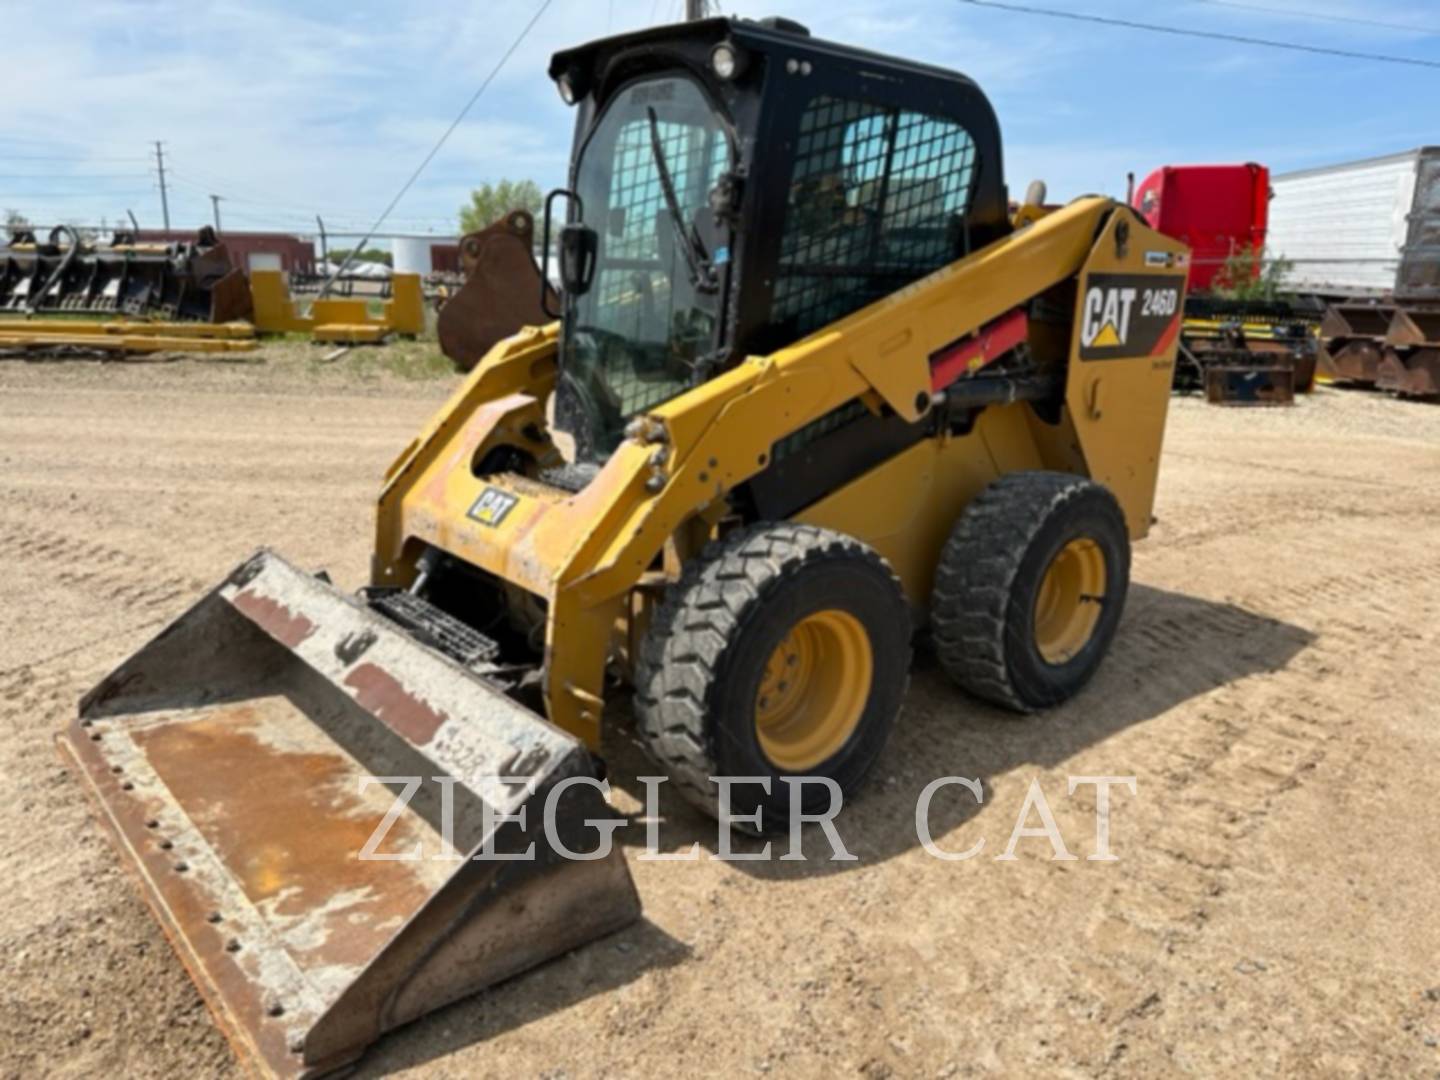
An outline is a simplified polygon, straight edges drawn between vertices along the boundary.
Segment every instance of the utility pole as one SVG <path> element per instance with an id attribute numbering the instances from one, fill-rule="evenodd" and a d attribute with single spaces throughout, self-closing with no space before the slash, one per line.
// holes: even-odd
<path id="1" fill-rule="evenodd" d="M 166 184 L 162 141 L 157 140 L 154 145 L 156 156 L 162 208 L 163 227 L 168 235 L 170 228 L 170 218 L 168 208 L 168 198 Z"/>
<path id="2" fill-rule="evenodd" d="M 212 204 L 215 230 L 218 235 L 221 231 L 221 221 L 219 204 L 223 197 L 216 194 L 209 194 Z"/>
<path id="3" fill-rule="evenodd" d="M 708 5 L 707 0 L 686 0 L 686 21 L 697 21 L 702 20 L 707 17 L 708 11 Z"/>

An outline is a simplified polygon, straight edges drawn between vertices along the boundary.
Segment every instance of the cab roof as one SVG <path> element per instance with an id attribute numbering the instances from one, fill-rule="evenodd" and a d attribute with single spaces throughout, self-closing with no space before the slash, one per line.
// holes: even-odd
<path id="1" fill-rule="evenodd" d="M 759 21 L 735 17 L 718 17 L 692 22 L 669 24 L 598 40 L 553 54 L 548 73 L 552 79 L 576 69 L 590 73 L 603 83 L 605 70 L 621 55 L 631 58 L 651 48 L 682 45 L 710 47 L 727 40 L 752 53 L 813 61 L 840 61 L 863 68 L 875 76 L 907 79 L 919 78 L 979 90 L 976 82 L 952 70 L 815 38 L 805 26 L 787 19 L 769 18 Z"/>

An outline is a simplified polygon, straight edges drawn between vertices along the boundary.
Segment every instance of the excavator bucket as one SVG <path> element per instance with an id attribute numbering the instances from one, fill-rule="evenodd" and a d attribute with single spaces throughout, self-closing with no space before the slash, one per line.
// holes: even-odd
<path id="1" fill-rule="evenodd" d="M 527 211 L 518 210 L 483 230 L 468 234 L 461 240 L 460 253 L 466 282 L 441 308 L 437 321 L 437 332 L 442 351 L 462 371 L 470 371 L 497 343 L 527 326 L 538 326 L 552 321 L 542 308 L 542 287 L 551 297 L 554 307 L 554 291 L 543 280 L 533 254 L 534 219 Z"/>
<path id="2" fill-rule="evenodd" d="M 580 744 L 443 653 L 430 649 L 360 600 L 262 550 L 86 696 L 60 741 L 164 929 L 239 1055 L 265 1075 L 298 1076 L 324 1073 L 349 1063 L 385 1031 L 624 926 L 639 916 L 639 903 L 623 854 L 594 823 L 613 818 L 594 779 L 592 759 Z"/>
<path id="3" fill-rule="evenodd" d="M 219 324 L 250 317 L 252 304 L 248 281 L 211 228 L 202 229 L 193 244 L 145 244 L 126 234 L 117 234 L 108 244 L 99 245 L 86 240 L 68 226 L 58 226 L 43 243 L 32 233 L 18 234 L 0 253 L 0 313 L 152 318 L 173 321 L 198 321 Z"/>

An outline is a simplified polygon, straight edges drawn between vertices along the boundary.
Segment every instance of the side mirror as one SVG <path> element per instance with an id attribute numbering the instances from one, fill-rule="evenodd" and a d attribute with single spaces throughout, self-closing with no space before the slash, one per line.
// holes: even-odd
<path id="1" fill-rule="evenodd" d="M 559 262 L 562 287 L 567 294 L 577 297 L 587 294 L 592 283 L 596 265 L 598 249 L 598 235 L 594 229 L 579 223 L 571 223 L 562 228 L 559 238 Z"/>
<path id="2" fill-rule="evenodd" d="M 563 197 L 569 201 L 570 218 L 583 219 L 583 204 L 577 194 L 569 189 L 559 188 L 550 192 L 545 198 L 540 262 L 541 309 L 549 318 L 560 319 L 563 313 L 555 308 L 555 298 L 549 275 L 553 213 L 553 206 L 556 200 Z M 562 283 L 566 273 L 564 262 L 565 241 L 562 234 L 560 245 Z M 593 275 L 594 254 L 592 250 L 590 273 Z M 584 284 L 588 289 L 589 281 L 588 275 Z M 567 292 L 571 287 L 567 284 L 563 284 Z M 572 226 L 567 225 L 563 231 L 568 231 Z"/>

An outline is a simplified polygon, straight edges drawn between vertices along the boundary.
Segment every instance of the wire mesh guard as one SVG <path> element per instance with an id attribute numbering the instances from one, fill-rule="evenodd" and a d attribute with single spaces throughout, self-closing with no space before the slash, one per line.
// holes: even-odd
<path id="1" fill-rule="evenodd" d="M 608 227 L 597 269 L 595 324 L 627 342 L 626 358 L 610 358 L 605 365 L 605 380 L 622 416 L 632 416 L 671 398 L 688 387 L 692 365 L 710 337 L 714 317 L 707 304 L 698 303 L 663 190 L 648 116 L 630 121 L 620 128 L 615 144 L 608 202 Z M 707 204 L 709 190 L 729 167 L 729 145 L 707 109 L 702 123 L 657 119 L 658 143 L 685 221 Z"/>
<path id="2" fill-rule="evenodd" d="M 972 195 L 976 170 L 976 144 L 963 126 L 951 120 L 822 95 L 814 99 L 801 117 L 772 317 L 798 338 L 849 314 L 954 260 L 966 250 L 964 221 Z"/>

